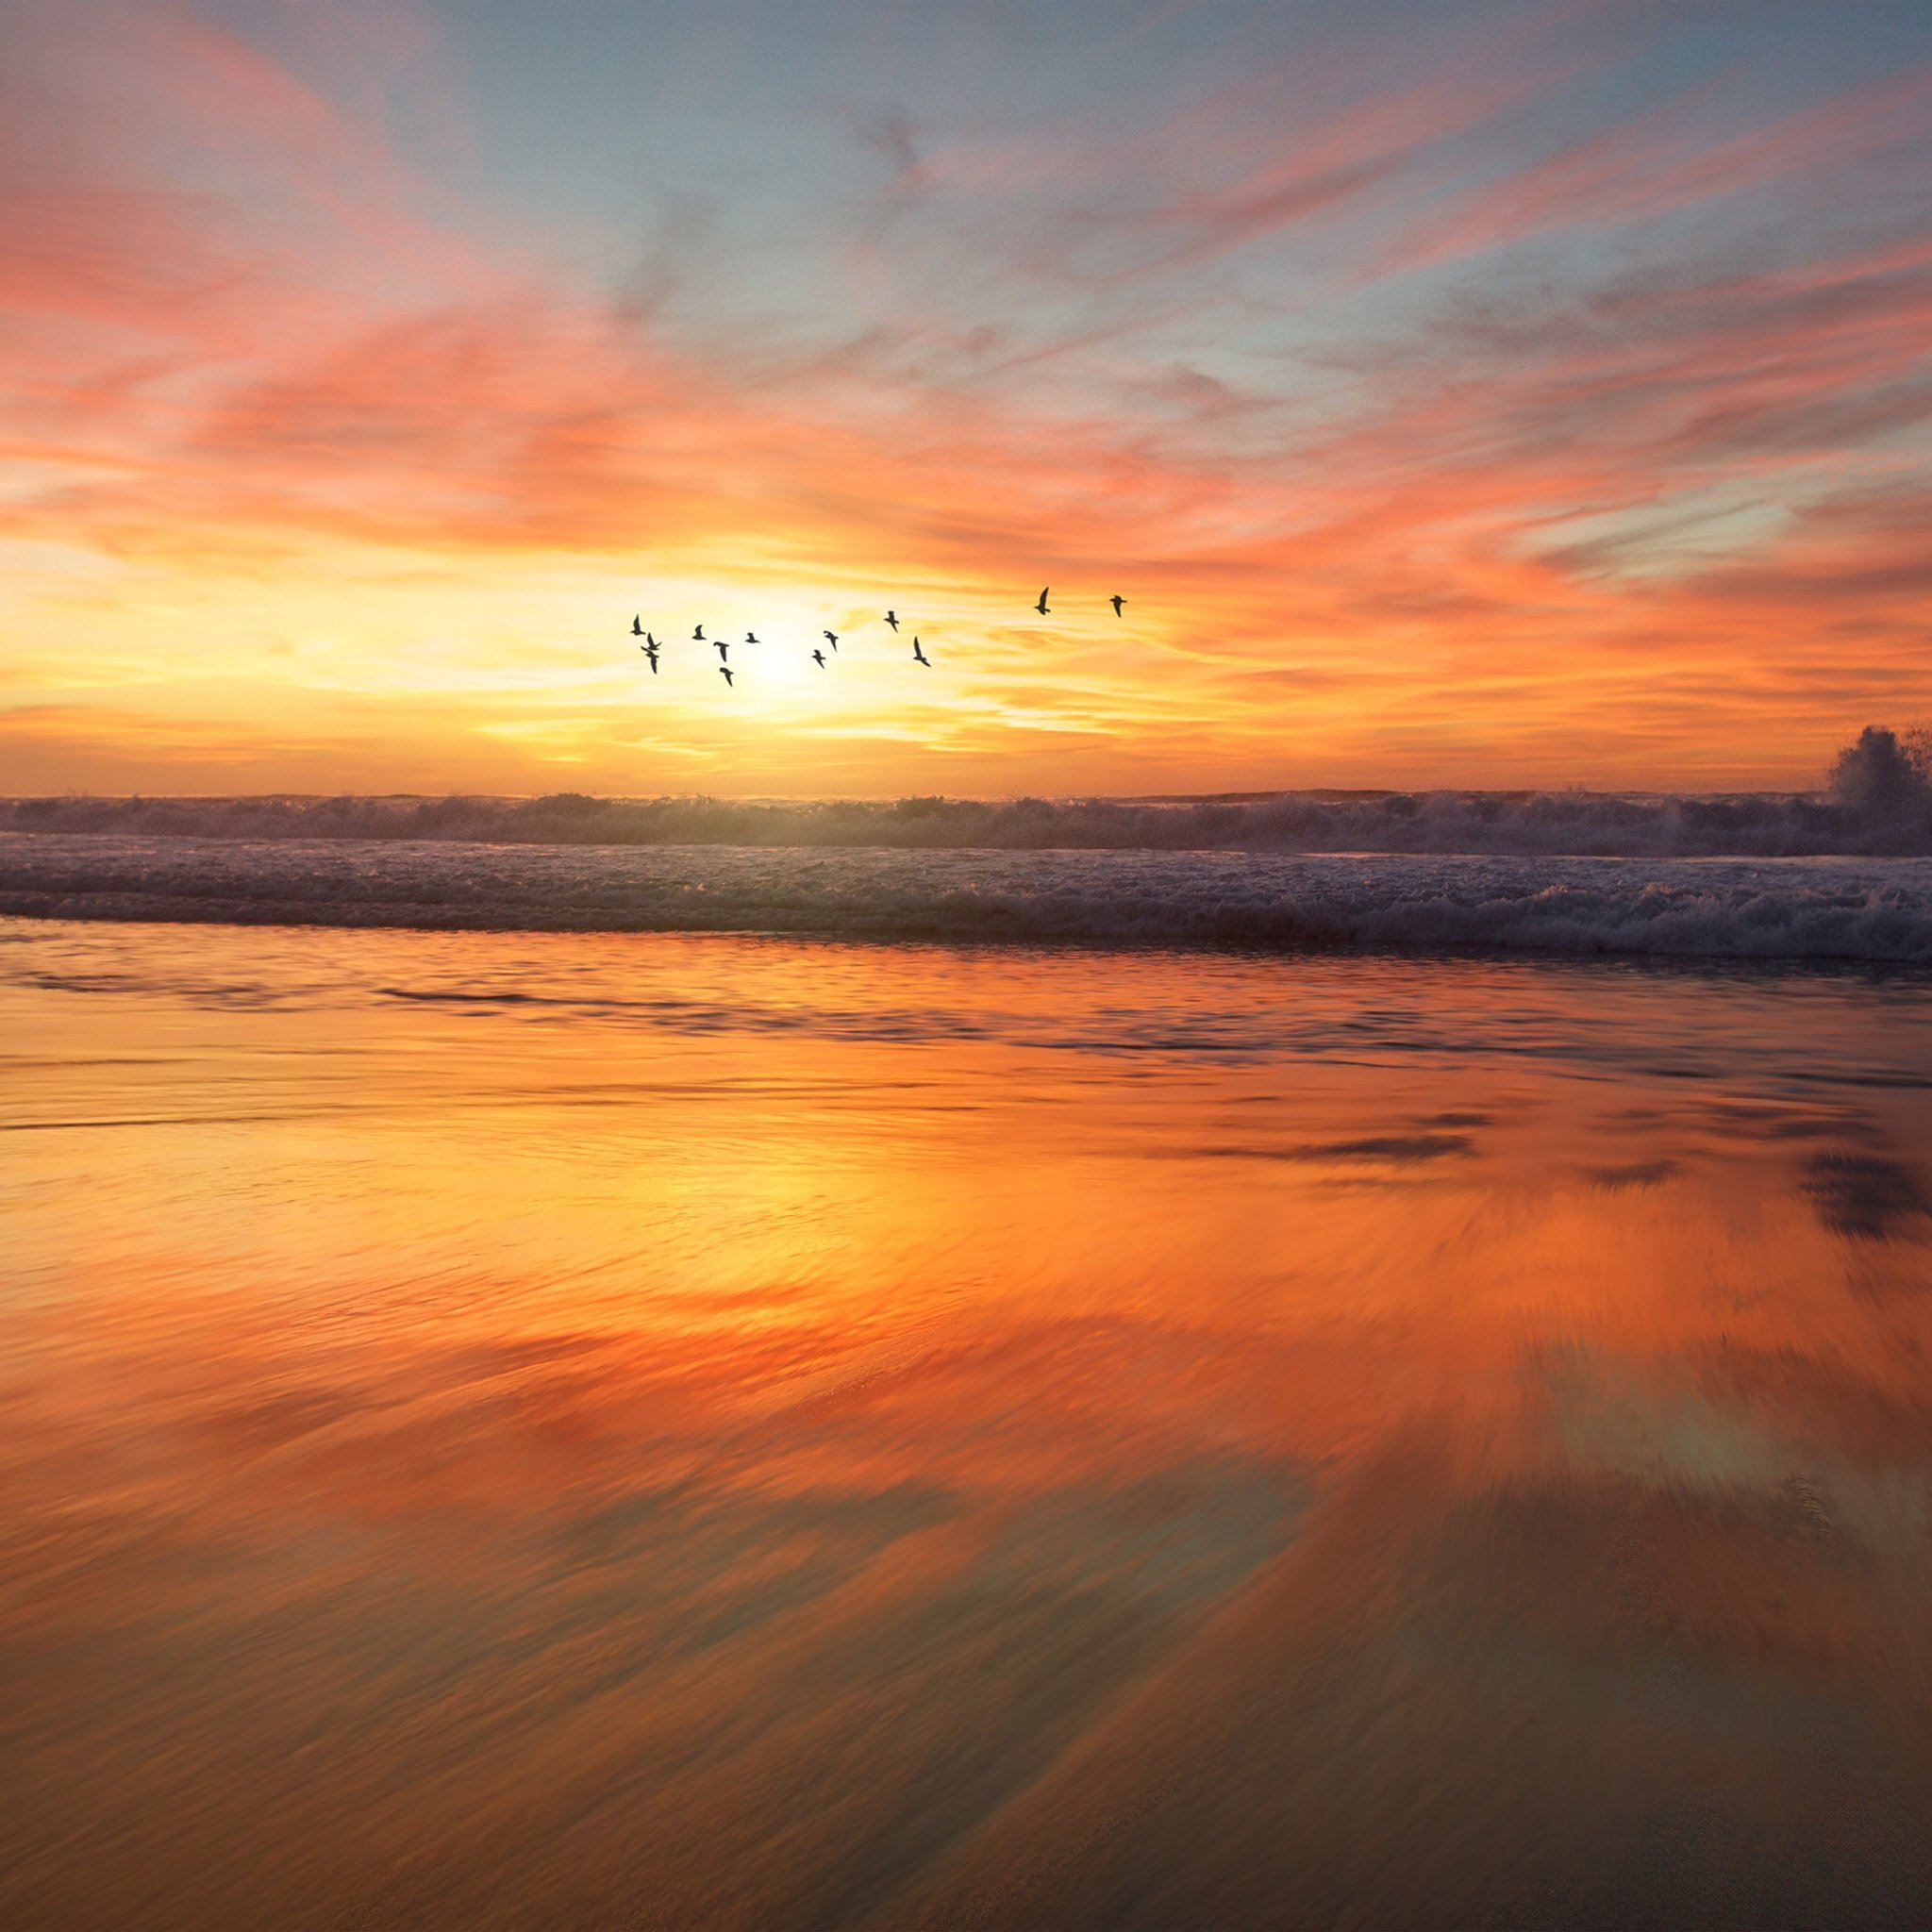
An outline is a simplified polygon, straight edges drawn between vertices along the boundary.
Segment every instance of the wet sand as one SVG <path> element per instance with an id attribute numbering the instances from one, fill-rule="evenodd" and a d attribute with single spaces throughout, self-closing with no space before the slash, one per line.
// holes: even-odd
<path id="1" fill-rule="evenodd" d="M 1932 1867 L 1932 995 L 1913 979 L 1458 961 L 1275 960 L 661 938 L 89 926 L 0 924 L 0 1273 L 8 1333 L 0 1386 L 0 1923 L 25 1927 L 1901 1926 L 1923 1919 Z"/>

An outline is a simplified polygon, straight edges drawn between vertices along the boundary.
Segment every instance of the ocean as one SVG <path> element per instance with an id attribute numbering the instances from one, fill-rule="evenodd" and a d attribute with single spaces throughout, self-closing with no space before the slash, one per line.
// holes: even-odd
<path id="1" fill-rule="evenodd" d="M 1913 1924 L 1932 1885 L 1932 860 L 1915 854 L 1692 851 L 1681 828 L 1655 854 L 535 841 L 486 807 L 425 839 L 417 807 L 362 803 L 295 837 L 265 808 L 198 805 L 192 835 L 126 824 L 0 833 L 0 1658 L 1 1921 L 68 1927 L 1177 1927 Z"/>
<path id="2" fill-rule="evenodd" d="M 1475 951 L 1932 964 L 1932 858 L 1552 857 L 1543 855 L 1129 850 L 502 843 L 470 840 L 206 837 L 0 832 L 0 916 L 499 930 L 782 933 L 837 939 L 1254 950 L 1282 955 L 1341 948 L 1428 955 Z"/>

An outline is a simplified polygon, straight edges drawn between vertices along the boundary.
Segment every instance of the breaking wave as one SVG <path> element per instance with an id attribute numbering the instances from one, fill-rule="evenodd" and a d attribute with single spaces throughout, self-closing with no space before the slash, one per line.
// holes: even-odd
<path id="1" fill-rule="evenodd" d="M 0 801 L 0 830 L 253 840 L 382 841 L 558 845 L 1039 850 L 1322 852 L 1632 857 L 1932 856 L 1932 793 L 1909 787 L 1874 792 L 1707 795 L 1565 791 L 1301 792 L 1173 800 L 904 798 L 896 801 L 726 800 L 701 798 L 608 799 L 568 793 L 535 799 L 391 797 L 68 798 Z"/>
<path id="2" fill-rule="evenodd" d="M 697 846 L 582 847 L 383 841 L 272 841 L 0 834 L 0 913 L 55 918 L 541 930 L 770 932 L 865 940 L 1243 948 L 1288 952 L 1346 947 L 1419 952 L 1475 949 L 1690 958 L 1932 963 L 1932 860 L 1609 858 L 1186 852 L 719 849 Z"/>

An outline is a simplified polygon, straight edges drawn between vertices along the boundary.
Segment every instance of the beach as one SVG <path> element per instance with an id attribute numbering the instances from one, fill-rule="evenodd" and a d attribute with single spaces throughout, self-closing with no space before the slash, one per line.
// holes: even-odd
<path id="1" fill-rule="evenodd" d="M 416 930 L 438 920 L 162 924 L 102 892 L 89 918 L 0 920 L 7 1358 L 0 1372 L 0 1749 L 15 1776 L 0 1825 L 0 1918 L 22 1927 L 1885 1925 L 1910 1923 L 1932 1885 L 1932 995 L 1915 958 L 1642 955 L 1105 942 L 1008 944 L 776 931 Z M 346 894 L 316 846 L 274 858 L 316 901 Z"/>
<path id="2" fill-rule="evenodd" d="M 0 0 L 0 1932 L 1932 1932 L 1932 0 L 1797 6 L 794 0 Z"/>

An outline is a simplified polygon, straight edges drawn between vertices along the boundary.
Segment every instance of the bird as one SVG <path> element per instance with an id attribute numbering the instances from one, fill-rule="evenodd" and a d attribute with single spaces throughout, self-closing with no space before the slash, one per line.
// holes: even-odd
<path id="1" fill-rule="evenodd" d="M 692 636 L 693 641 L 707 641 L 704 637 L 704 629 L 703 625 L 699 623 L 694 629 Z"/>
<path id="2" fill-rule="evenodd" d="M 810 655 L 815 662 L 822 668 L 825 667 L 826 661 L 824 652 L 815 648 Z"/>
<path id="3" fill-rule="evenodd" d="M 889 609 L 885 616 L 884 621 L 896 632 L 899 626 L 899 623 L 895 611 Z"/>
<path id="4" fill-rule="evenodd" d="M 929 668 L 930 660 L 925 658 L 921 648 L 919 637 L 915 636 L 913 642 L 913 657 L 915 661 Z"/>
<path id="5" fill-rule="evenodd" d="M 646 656 L 654 675 L 658 674 L 658 648 L 654 644 L 640 646 Z"/>
<path id="6" fill-rule="evenodd" d="M 1051 587 L 1043 587 L 1037 604 L 1035 608 L 1038 613 L 1042 616 L 1049 614 L 1048 596 L 1048 591 Z"/>
<path id="7" fill-rule="evenodd" d="M 734 675 L 727 667 L 721 665 L 719 674 L 725 679 L 728 689 L 735 684 Z"/>
<path id="8" fill-rule="evenodd" d="M 632 630 L 632 635 L 636 636 L 644 635 L 641 621 L 641 616 L 634 615 Z"/>
<path id="9" fill-rule="evenodd" d="M 827 629 L 822 633 L 836 654 L 838 647 L 838 636 Z"/>
<path id="10" fill-rule="evenodd" d="M 1122 595 L 1116 593 L 1109 599 L 1117 618 L 1121 617 L 1123 613 L 1123 607 L 1125 600 Z"/>
<path id="11" fill-rule="evenodd" d="M 755 644 L 759 641 L 756 637 L 755 633 L 748 631 L 746 632 L 744 641 L 749 644 Z"/>
<path id="12" fill-rule="evenodd" d="M 727 641 L 712 641 L 721 657 L 721 666 L 728 661 L 728 651 L 730 647 Z"/>

